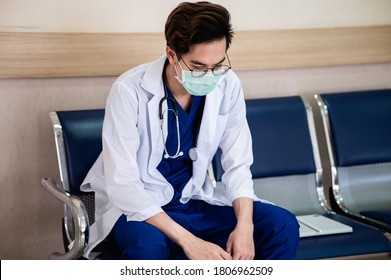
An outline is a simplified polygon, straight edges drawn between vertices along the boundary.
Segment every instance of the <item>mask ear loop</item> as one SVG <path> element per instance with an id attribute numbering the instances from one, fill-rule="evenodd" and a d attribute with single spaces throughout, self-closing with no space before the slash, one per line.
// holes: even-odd
<path id="1" fill-rule="evenodd" d="M 176 63 L 172 66 L 174 66 L 174 69 L 176 73 L 176 76 L 174 76 L 179 83 L 182 84 L 183 84 L 183 75 L 182 73 L 182 78 L 179 78 L 178 69 L 177 71 Z M 177 60 L 177 61 L 182 72 L 183 74 L 183 69 L 178 59 Z"/>

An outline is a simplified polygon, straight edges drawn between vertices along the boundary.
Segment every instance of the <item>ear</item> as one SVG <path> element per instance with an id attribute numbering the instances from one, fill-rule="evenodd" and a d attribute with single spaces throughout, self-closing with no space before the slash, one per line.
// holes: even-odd
<path id="1" fill-rule="evenodd" d="M 170 64 L 175 64 L 176 60 L 176 55 L 175 51 L 168 46 L 166 46 L 166 54 L 168 58 Z"/>

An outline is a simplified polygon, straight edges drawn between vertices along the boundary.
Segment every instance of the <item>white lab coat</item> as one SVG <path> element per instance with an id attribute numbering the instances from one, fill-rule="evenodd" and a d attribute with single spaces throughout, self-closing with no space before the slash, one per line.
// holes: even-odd
<path id="1" fill-rule="evenodd" d="M 162 73 L 166 55 L 153 62 L 139 66 L 126 72 L 117 79 L 113 85 L 107 100 L 103 128 L 103 151 L 89 172 L 81 187 L 82 191 L 95 191 L 95 222 L 90 228 L 89 243 L 84 255 L 88 258 L 92 249 L 107 236 L 120 215 L 125 214 L 128 221 L 142 221 L 163 211 L 161 207 L 169 202 L 173 195 L 173 188 L 156 168 L 161 161 L 164 149 L 159 116 L 159 103 L 164 95 Z M 239 197 L 248 197 L 258 200 L 254 195 L 252 177 L 249 168 L 253 161 L 251 136 L 246 119 L 244 95 L 238 78 L 231 69 L 221 80 L 217 88 L 206 96 L 204 111 L 197 143 L 198 158 L 193 164 L 193 176 L 183 189 L 181 202 L 185 203 L 191 199 L 199 199 L 215 205 L 232 205 L 232 201 Z M 207 174 L 207 170 L 218 147 L 222 149 L 222 164 L 225 172 L 222 178 L 223 185 L 216 188 Z"/>

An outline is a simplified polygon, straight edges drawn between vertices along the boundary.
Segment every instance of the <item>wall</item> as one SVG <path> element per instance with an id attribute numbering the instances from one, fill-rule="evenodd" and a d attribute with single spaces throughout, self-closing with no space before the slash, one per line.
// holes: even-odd
<path id="1" fill-rule="evenodd" d="M 18 79 L 0 78 L 0 128 L 2 132 L 0 140 L 0 186 L 2 193 L 0 197 L 0 259 L 44 259 L 54 250 L 62 251 L 60 219 L 63 207 L 40 186 L 41 177 L 52 176 L 59 180 L 53 137 L 47 113 L 52 110 L 60 110 L 103 107 L 110 87 L 116 76 L 90 77 L 22 78 Z M 0 0 L 0 32 L 160 32 L 168 13 L 179 1 L 160 1 L 156 0 L 136 1 L 115 0 L 111 1 L 41 0 L 32 1 L 24 0 Z M 248 0 L 236 1 L 216 1 L 223 4 L 232 12 L 232 19 L 236 30 L 263 30 L 322 28 L 391 25 L 391 1 L 371 0 L 331 0 L 295 1 L 269 0 L 252 1 Z M 311 100 L 314 93 L 365 89 L 372 88 L 391 88 L 391 62 L 373 64 L 339 65 L 308 68 L 267 69 L 248 71 L 242 70 L 237 73 L 242 80 L 246 98 L 300 94 Z"/>
<path id="2" fill-rule="evenodd" d="M 162 32 L 165 21 L 169 13 L 180 1 L 174 0 L 148 0 L 144 1 L 120 0 L 105 1 L 89 0 L 80 1 L 76 0 L 1 0 L 0 7 L 0 31 L 66 32 Z M 231 12 L 233 24 L 236 30 L 298 29 L 313 28 L 382 25 L 391 24 L 391 2 L 387 0 L 302 0 L 220 0 L 215 2 L 226 6 Z"/>

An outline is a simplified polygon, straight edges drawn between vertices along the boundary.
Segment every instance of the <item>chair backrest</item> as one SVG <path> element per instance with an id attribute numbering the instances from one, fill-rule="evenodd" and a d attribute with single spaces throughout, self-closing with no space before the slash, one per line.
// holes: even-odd
<path id="1" fill-rule="evenodd" d="M 322 182 L 322 172 L 311 108 L 298 96 L 265 98 L 246 100 L 246 114 L 253 141 L 254 164 L 250 167 L 253 175 L 255 193 L 261 198 L 266 199 L 289 210 L 297 215 L 329 212 L 330 210 L 324 194 Z M 213 168 L 216 181 L 220 182 L 223 171 L 220 161 L 220 152 L 218 152 L 213 161 Z"/>
<path id="2" fill-rule="evenodd" d="M 94 223 L 94 197 L 93 193 L 85 193 L 80 190 L 80 186 L 85 177 L 99 155 L 102 149 L 102 129 L 104 114 L 104 109 L 95 109 L 93 110 L 59 111 L 50 113 L 50 117 L 52 122 L 55 136 L 56 145 L 60 174 L 62 183 L 65 190 L 72 194 L 79 196 L 85 205 L 88 213 L 90 223 Z M 72 228 L 71 215 L 66 208 L 65 216 L 70 218 L 66 227 Z"/>
<path id="3" fill-rule="evenodd" d="M 328 145 L 333 177 L 333 193 L 339 206 L 347 212 L 360 214 L 364 211 L 375 211 L 382 210 L 391 212 L 391 89 L 385 90 L 371 90 L 367 91 L 321 94 L 316 96 L 320 105 Z"/>

